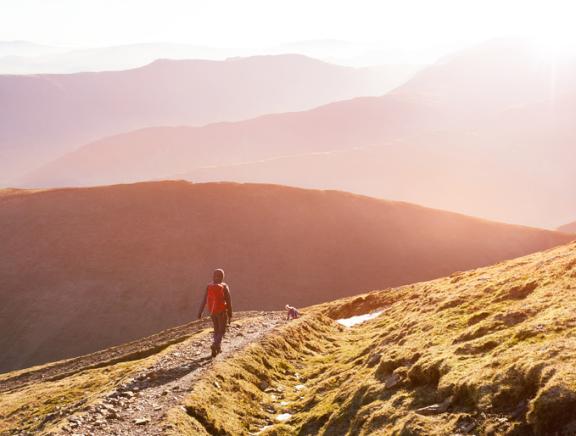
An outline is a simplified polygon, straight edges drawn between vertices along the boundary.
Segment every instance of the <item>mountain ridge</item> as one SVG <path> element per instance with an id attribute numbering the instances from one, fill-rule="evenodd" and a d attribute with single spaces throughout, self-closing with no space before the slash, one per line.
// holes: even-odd
<path id="1" fill-rule="evenodd" d="M 131 340 L 185 322 L 196 312 L 204 285 L 215 267 L 222 267 L 229 273 L 236 310 L 275 310 L 287 304 L 307 305 L 371 289 L 428 279 L 532 252 L 571 240 L 571 235 L 480 220 L 442 211 L 333 191 L 319 191 L 270 185 L 219 183 L 193 184 L 186 182 L 150 182 L 130 185 L 50 190 L 0 196 L 0 236 L 3 241 L 0 271 L 4 279 L 0 287 L 2 331 L 9 332 L 0 339 L 3 351 L 0 366 L 4 371 L 89 352 Z"/>
<path id="2" fill-rule="evenodd" d="M 194 60 L 177 60 L 163 61 L 128 70 L 87 73 L 31 75 L 0 75 L 0 92 L 5 103 L 0 109 L 0 116 L 4 122 L 0 131 L 0 149 L 5 177 L 20 175 L 83 144 L 109 135 L 155 125 L 200 125 L 221 121 L 243 120 L 264 114 L 307 109 L 323 104 L 360 95 L 380 95 L 398 83 L 402 75 L 393 71 L 387 73 L 386 67 L 360 68 L 343 67 L 300 55 L 271 55 L 247 57 L 226 61 Z"/>
<path id="3" fill-rule="evenodd" d="M 570 59 L 555 66 L 521 46 L 493 42 L 454 54 L 446 61 L 424 69 L 411 79 L 383 96 L 352 99 L 304 111 L 270 115 L 234 123 L 175 129 L 159 127 L 103 139 L 80 148 L 29 175 L 24 182 L 29 186 L 86 185 L 173 178 L 188 174 L 206 173 L 203 168 L 209 166 L 223 167 L 282 157 L 292 160 L 295 167 L 250 168 L 250 173 L 233 173 L 227 180 L 288 184 L 311 188 L 335 188 L 384 197 L 407 198 L 411 201 L 509 222 L 526 222 L 533 225 L 551 227 L 574 215 L 571 188 L 561 190 L 557 187 L 572 186 L 574 157 L 568 146 L 576 137 L 572 121 L 576 113 L 576 60 Z M 308 163 L 292 159 L 298 155 L 347 150 L 356 165 L 317 159 L 317 167 L 301 172 L 297 168 Z M 210 181 L 227 177 L 224 167 L 222 172 L 196 181 Z M 364 152 L 352 153 L 357 148 L 371 148 L 373 153 L 366 157 Z M 343 170 L 351 173 L 346 183 L 339 176 Z M 372 169 L 363 175 L 358 169 L 368 165 Z M 449 199 L 438 194 L 446 190 L 452 194 Z M 554 71 L 554 88 L 549 79 Z M 528 207 L 545 203 L 545 208 Z M 481 187 L 487 180 L 491 189 Z M 495 177 L 485 177 L 489 170 Z"/>

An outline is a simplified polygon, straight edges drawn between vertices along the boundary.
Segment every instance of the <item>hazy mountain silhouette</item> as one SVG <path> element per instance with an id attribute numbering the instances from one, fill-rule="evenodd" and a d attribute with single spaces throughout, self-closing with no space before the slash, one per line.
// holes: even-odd
<path id="1" fill-rule="evenodd" d="M 192 319 L 196 314 L 203 289 L 214 267 L 222 267 L 228 272 L 236 309 L 278 309 L 288 302 L 300 306 L 320 302 L 368 290 L 434 278 L 456 271 L 489 264 L 570 241 L 574 235 L 491 222 L 447 212 L 334 191 L 317 191 L 269 185 L 195 184 L 184 182 L 159 182 L 105 187 L 38 191 L 5 190 L 0 198 L 0 277 L 0 312 L 1 348 L 0 371 L 80 354 L 128 341 Z"/>
<path id="2" fill-rule="evenodd" d="M 56 75 L 0 76 L 0 95 L 3 103 L 0 109 L 0 170 L 6 178 L 10 175 L 19 175 L 82 144 L 97 138 L 129 130 L 157 125 L 200 125 L 213 122 L 245 119 L 268 113 L 302 110 L 330 102 L 362 95 L 379 95 L 400 83 L 398 74 L 383 67 L 357 69 L 334 65 L 298 55 L 280 55 L 230 59 L 225 61 L 187 60 L 160 60 L 140 68 L 124 71 Z"/>
<path id="3" fill-rule="evenodd" d="M 572 223 L 567 224 L 559 227 L 558 230 L 562 232 L 571 233 L 576 233 L 576 222 L 572 222 Z"/>
<path id="4" fill-rule="evenodd" d="M 555 104 L 532 105 L 499 113 L 490 120 L 484 119 L 479 127 L 421 134 L 386 142 L 382 145 L 334 152 L 300 154 L 234 165 L 223 165 L 175 174 L 172 177 L 204 182 L 222 180 L 246 182 L 269 182 L 313 188 L 343 189 L 383 198 L 399 199 L 509 222 L 554 227 L 555 223 L 565 221 L 576 214 L 576 173 L 572 170 L 576 165 L 576 156 L 571 146 L 576 140 L 576 131 L 572 121 L 576 115 L 576 105 Z"/>
<path id="5" fill-rule="evenodd" d="M 157 59 L 189 59 L 222 60 L 232 57 L 262 55 L 300 54 L 332 63 L 354 67 L 360 67 L 378 65 L 388 65 L 388 72 L 394 71 L 399 77 L 398 84 L 420 68 L 422 63 L 401 55 L 396 50 L 376 44 L 363 43 L 335 40 L 313 40 L 282 44 L 257 49 L 239 48 L 221 48 L 179 43 L 143 43 L 91 48 L 81 48 L 71 49 L 51 47 L 22 42 L 0 42 L 0 74 L 54 74 L 122 70 L 140 67 L 150 63 Z"/>
<path id="6" fill-rule="evenodd" d="M 337 188 L 378 196 L 416 201 L 424 204 L 502 220 L 550 227 L 576 214 L 574 199 L 574 155 L 570 146 L 576 136 L 573 120 L 576 113 L 576 62 L 571 60 L 555 65 L 541 59 L 531 46 L 520 40 L 496 40 L 453 55 L 424 70 L 407 83 L 385 96 L 361 98 L 335 103 L 304 112 L 272 115 L 235 123 L 216 124 L 198 128 L 186 127 L 173 128 L 159 127 L 127 133 L 93 142 L 39 170 L 26 179 L 27 184 L 40 186 L 101 184 L 157 178 L 186 177 L 195 180 L 230 180 L 287 183 L 301 186 Z M 350 150 L 345 153 L 316 154 L 316 153 Z"/>

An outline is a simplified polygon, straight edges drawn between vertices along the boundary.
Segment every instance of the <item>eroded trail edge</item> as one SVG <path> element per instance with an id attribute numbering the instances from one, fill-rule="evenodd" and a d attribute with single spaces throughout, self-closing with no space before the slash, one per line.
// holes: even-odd
<path id="1" fill-rule="evenodd" d="M 57 427 L 46 433 L 56 435 L 132 435 L 136 434 L 155 435 L 164 434 L 174 426 L 165 419 L 172 408 L 181 406 L 183 398 L 190 392 L 196 382 L 202 377 L 203 373 L 248 345 L 259 340 L 281 323 L 282 317 L 279 313 L 253 313 L 232 323 L 223 342 L 223 352 L 213 360 L 210 356 L 210 345 L 212 341 L 212 328 L 204 328 L 189 337 L 167 347 L 120 381 L 114 389 L 95 399 L 78 411 L 67 416 Z M 208 327 L 205 321 L 201 326 Z"/>

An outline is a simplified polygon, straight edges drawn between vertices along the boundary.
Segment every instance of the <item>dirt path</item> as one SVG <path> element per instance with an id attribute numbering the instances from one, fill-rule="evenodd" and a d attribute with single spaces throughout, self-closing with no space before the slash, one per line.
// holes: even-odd
<path id="1" fill-rule="evenodd" d="M 215 363 L 226 358 L 252 342 L 256 341 L 282 322 L 282 315 L 277 313 L 266 313 L 262 315 L 246 319 L 231 326 L 223 341 L 223 352 L 213 360 L 210 356 L 211 333 L 201 334 L 172 346 L 167 353 L 148 367 L 143 369 L 130 380 L 126 380 L 113 391 L 104 396 L 101 401 L 78 413 L 68 417 L 67 422 L 60 435 L 158 435 L 163 434 L 169 425 L 164 420 L 167 410 L 178 406 L 205 370 Z"/>
<path id="2" fill-rule="evenodd" d="M 109 366 L 119 362 L 141 359 L 158 353 L 168 346 L 181 342 L 202 330 L 211 327 L 211 321 L 207 316 L 200 320 L 196 320 L 184 325 L 162 331 L 156 334 L 114 347 L 107 348 L 97 352 L 37 367 L 17 371 L 7 377 L 0 374 L 0 393 L 14 390 L 33 383 L 58 380 L 85 370 Z M 235 313 L 235 321 L 262 315 L 267 312 L 249 311 Z"/>

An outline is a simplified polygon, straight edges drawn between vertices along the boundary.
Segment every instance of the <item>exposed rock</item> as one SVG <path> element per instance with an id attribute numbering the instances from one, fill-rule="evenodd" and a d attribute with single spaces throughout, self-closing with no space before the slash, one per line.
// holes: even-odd
<path id="1" fill-rule="evenodd" d="M 147 425 L 150 421 L 150 419 L 148 418 L 137 418 L 132 422 L 137 425 Z"/>
<path id="2" fill-rule="evenodd" d="M 417 408 L 416 412 L 423 415 L 431 415 L 440 414 L 446 412 L 450 406 L 452 402 L 453 397 L 449 397 L 441 403 L 436 404 L 418 409 Z"/>
<path id="3" fill-rule="evenodd" d="M 508 326 L 512 326 L 516 324 L 520 323 L 527 319 L 528 314 L 523 312 L 518 311 L 509 312 L 504 314 L 500 314 L 496 315 L 495 319 L 504 322 Z"/>
<path id="4" fill-rule="evenodd" d="M 385 379 L 384 383 L 384 387 L 387 389 L 391 389 L 397 386 L 402 380 L 402 378 L 397 373 L 393 373 Z"/>
<path id="5" fill-rule="evenodd" d="M 515 286 L 508 291 L 508 295 L 503 298 L 516 299 L 524 299 L 529 295 L 538 287 L 538 283 L 536 281 L 532 281 L 521 285 Z"/>
<path id="6" fill-rule="evenodd" d="M 375 353 L 368 358 L 367 365 L 370 367 L 372 367 L 379 363 L 381 359 L 382 355 L 379 353 Z"/>
<path id="7" fill-rule="evenodd" d="M 511 415 L 512 419 L 523 419 L 528 409 L 528 401 L 526 400 L 522 400 L 516 407 L 514 411 Z"/>
<path id="8" fill-rule="evenodd" d="M 464 415 L 459 417 L 456 422 L 456 434 L 460 434 L 464 435 L 470 433 L 477 425 L 477 424 L 473 418 L 469 416 Z"/>

